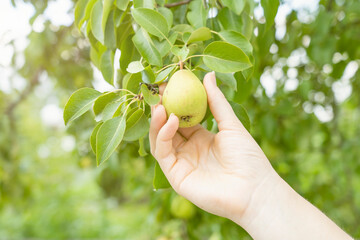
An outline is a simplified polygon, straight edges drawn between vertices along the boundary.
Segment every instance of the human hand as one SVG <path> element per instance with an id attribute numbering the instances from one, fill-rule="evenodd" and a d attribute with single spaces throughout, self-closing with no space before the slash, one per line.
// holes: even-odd
<path id="1" fill-rule="evenodd" d="M 178 128 L 179 122 L 175 115 L 171 115 L 167 121 L 166 111 L 162 105 L 158 105 L 152 108 L 152 117 L 150 131 L 150 137 L 151 151 L 175 191 L 206 211 L 221 216 L 226 217 L 238 222 L 247 210 L 253 195 L 263 184 L 262 183 L 273 178 L 276 174 L 263 152 L 235 115 L 231 107 L 220 90 L 216 85 L 215 73 L 208 73 L 204 79 L 204 84 L 208 97 L 209 106 L 218 124 L 219 131 L 216 135 L 208 131 L 200 125 L 189 128 Z"/>

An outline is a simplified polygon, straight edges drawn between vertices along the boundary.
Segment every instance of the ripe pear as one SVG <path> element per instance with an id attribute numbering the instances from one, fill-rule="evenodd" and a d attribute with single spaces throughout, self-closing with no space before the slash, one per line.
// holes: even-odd
<path id="1" fill-rule="evenodd" d="M 179 127 L 182 128 L 191 127 L 201 122 L 204 117 L 206 113 L 207 107 L 207 95 L 204 86 L 194 73 L 188 70 L 179 70 L 171 77 L 167 85 L 162 98 L 162 103 L 166 110 L 168 116 L 173 112 L 179 119 Z"/>

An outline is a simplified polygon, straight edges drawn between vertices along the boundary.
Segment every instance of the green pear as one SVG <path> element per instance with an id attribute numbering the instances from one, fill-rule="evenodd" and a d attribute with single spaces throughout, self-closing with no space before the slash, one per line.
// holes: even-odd
<path id="1" fill-rule="evenodd" d="M 188 70 L 179 70 L 171 77 L 167 85 L 162 98 L 162 103 L 166 110 L 168 116 L 173 112 L 179 119 L 179 127 L 182 128 L 191 127 L 201 122 L 204 117 L 206 113 L 207 107 L 207 95 L 204 86 L 194 73 Z"/>

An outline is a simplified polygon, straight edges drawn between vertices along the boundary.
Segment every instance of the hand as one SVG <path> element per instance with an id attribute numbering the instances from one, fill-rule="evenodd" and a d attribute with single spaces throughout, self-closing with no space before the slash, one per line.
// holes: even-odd
<path id="1" fill-rule="evenodd" d="M 230 105 L 216 84 L 215 73 L 208 73 L 204 79 L 204 85 L 207 92 L 209 106 L 218 124 L 219 131 L 216 135 L 208 131 L 199 125 L 189 128 L 178 128 L 179 122 L 177 117 L 172 114 L 168 120 L 163 105 L 158 105 L 152 108 L 152 117 L 150 131 L 150 137 L 151 151 L 175 191 L 206 211 L 237 221 L 245 213 L 254 193 L 263 183 L 276 175 L 268 160 L 260 148 L 235 115 Z"/>

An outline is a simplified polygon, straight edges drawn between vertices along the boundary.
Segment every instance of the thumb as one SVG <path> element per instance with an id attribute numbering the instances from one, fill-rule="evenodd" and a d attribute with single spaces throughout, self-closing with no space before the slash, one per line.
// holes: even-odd
<path id="1" fill-rule="evenodd" d="M 205 88 L 207 93 L 209 107 L 216 121 L 217 121 L 219 130 L 231 130 L 240 128 L 238 127 L 243 127 L 241 123 L 236 116 L 231 106 L 221 91 L 216 84 L 216 79 L 215 72 L 210 72 L 205 75 L 203 82 Z"/>

